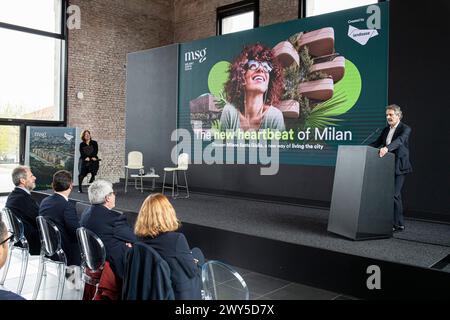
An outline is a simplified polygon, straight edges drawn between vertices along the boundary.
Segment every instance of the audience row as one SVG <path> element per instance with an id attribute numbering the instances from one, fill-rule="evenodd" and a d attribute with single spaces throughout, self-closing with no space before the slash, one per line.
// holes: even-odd
<path id="1" fill-rule="evenodd" d="M 79 219 L 73 202 L 69 201 L 69 196 L 73 188 L 72 176 L 70 172 L 62 170 L 55 173 L 52 182 L 53 194 L 47 197 L 38 205 L 31 196 L 31 192 L 35 187 L 36 178 L 28 166 L 19 166 L 12 171 L 12 178 L 15 188 L 9 195 L 5 206 L 11 210 L 13 214 L 23 222 L 25 235 L 30 247 L 30 255 L 40 254 L 40 240 L 36 221 L 36 217 L 40 215 L 52 221 L 57 227 L 61 235 L 61 244 L 67 258 L 67 264 L 79 266 L 81 257 L 76 234 L 76 230 L 82 226 L 96 234 L 104 243 L 106 250 L 106 259 L 120 287 L 124 280 L 126 268 L 130 258 L 129 252 L 138 246 L 147 245 L 154 249 L 167 264 L 170 270 L 170 283 L 174 293 L 167 298 L 182 299 L 201 299 L 201 288 L 200 269 L 203 258 L 201 251 L 197 249 L 191 251 L 185 236 L 177 231 L 181 226 L 173 207 L 164 195 L 157 193 L 148 196 L 144 201 L 137 217 L 134 229 L 128 224 L 126 216 L 114 210 L 116 198 L 112 183 L 105 180 L 97 180 L 88 187 L 88 195 L 91 206 L 84 211 Z M 0 247 L 0 268 L 2 260 L 6 255 L 6 241 Z M 4 241 L 8 236 L 0 224 L 0 241 Z M 0 290 L 0 298 L 11 299 L 11 294 Z M 132 286 L 142 286 L 138 282 Z M 138 281 L 150 281 L 144 278 Z"/>

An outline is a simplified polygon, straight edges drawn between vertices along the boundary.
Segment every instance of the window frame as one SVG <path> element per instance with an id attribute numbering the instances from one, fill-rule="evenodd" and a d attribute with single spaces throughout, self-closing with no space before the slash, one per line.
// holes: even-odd
<path id="1" fill-rule="evenodd" d="M 306 17 L 306 13 L 307 5 L 306 4 L 307 0 L 299 0 L 299 6 L 298 17 L 299 19 L 308 18 Z M 387 0 L 378 0 L 378 3 L 384 2 Z"/>
<path id="2" fill-rule="evenodd" d="M 254 12 L 253 21 L 253 28 L 259 27 L 259 0 L 246 0 L 242 1 L 223 6 L 216 8 L 216 35 L 222 35 L 222 20 L 228 17 L 252 11 Z"/>
<path id="3" fill-rule="evenodd" d="M 6 118 L 0 118 L 0 125 L 9 126 L 20 126 L 19 148 L 20 158 L 20 163 L 23 164 L 25 160 L 26 128 L 28 126 L 48 126 L 63 127 L 67 125 L 67 111 L 68 71 L 68 31 L 66 27 L 68 0 L 61 0 L 61 18 L 60 33 L 54 33 L 22 26 L 1 22 L 0 23 L 0 28 L 23 32 L 30 34 L 43 36 L 64 41 L 64 43 L 61 47 L 64 56 L 61 60 L 61 70 L 60 81 L 62 88 L 60 87 L 62 97 L 60 99 L 62 106 L 60 104 L 60 113 L 62 110 L 62 120 L 36 120 L 28 119 Z"/>

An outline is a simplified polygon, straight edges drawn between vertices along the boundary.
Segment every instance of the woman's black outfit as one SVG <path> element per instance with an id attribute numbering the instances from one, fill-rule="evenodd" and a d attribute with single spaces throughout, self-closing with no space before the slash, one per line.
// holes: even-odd
<path id="1" fill-rule="evenodd" d="M 80 150 L 79 173 L 78 179 L 79 185 L 79 192 L 82 192 L 82 184 L 83 180 L 88 173 L 91 173 L 91 177 L 88 183 L 92 183 L 94 180 L 99 168 L 99 161 L 97 153 L 98 153 L 98 145 L 96 141 L 90 140 L 89 145 L 84 141 L 80 143 L 79 152 Z M 89 161 L 86 161 L 86 158 L 89 158 Z M 97 160 L 93 160 L 94 157 Z"/>

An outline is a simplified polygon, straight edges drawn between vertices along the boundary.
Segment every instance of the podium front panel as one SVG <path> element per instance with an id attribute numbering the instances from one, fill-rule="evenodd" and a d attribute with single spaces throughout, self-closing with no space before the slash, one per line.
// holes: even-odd
<path id="1" fill-rule="evenodd" d="M 358 240 L 391 237 L 392 233 L 394 182 L 394 155 L 390 153 L 380 159 L 378 149 L 367 146 L 339 146 L 338 150 L 330 213 L 328 224 L 328 231 L 335 233 L 354 240 Z"/>

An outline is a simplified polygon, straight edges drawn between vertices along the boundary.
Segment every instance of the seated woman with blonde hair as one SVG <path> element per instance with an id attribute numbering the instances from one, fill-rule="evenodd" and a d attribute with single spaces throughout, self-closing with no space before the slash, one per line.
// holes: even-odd
<path id="1" fill-rule="evenodd" d="M 173 207 L 168 200 L 163 194 L 158 193 L 148 196 L 144 201 L 138 215 L 135 226 L 135 233 L 139 240 L 149 245 L 157 251 L 160 255 L 169 265 L 171 272 L 171 280 L 176 300 L 186 300 L 201 299 L 201 273 L 198 264 L 198 260 L 194 258 L 185 237 L 182 233 L 176 232 L 179 228 L 180 224 Z"/>

